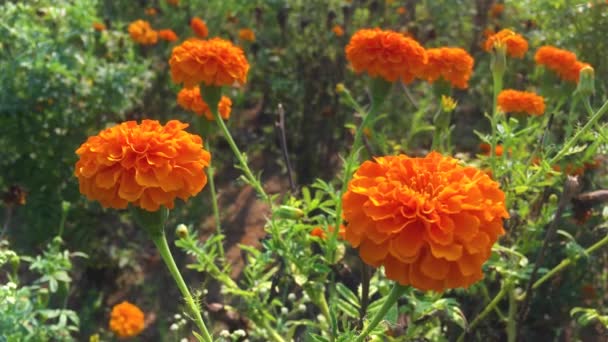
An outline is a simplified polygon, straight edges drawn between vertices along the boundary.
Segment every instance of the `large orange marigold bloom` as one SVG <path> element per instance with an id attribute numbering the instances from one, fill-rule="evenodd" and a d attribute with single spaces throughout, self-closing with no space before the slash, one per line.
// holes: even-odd
<path id="1" fill-rule="evenodd" d="M 500 92 L 497 99 L 498 106 L 504 113 L 524 113 L 538 116 L 543 114 L 545 110 L 544 98 L 532 92 L 520 91 L 511 89 L 507 89 Z"/>
<path id="2" fill-rule="evenodd" d="M 490 35 L 484 44 L 484 49 L 489 52 L 492 51 L 495 45 L 505 45 L 507 54 L 512 57 L 517 58 L 523 58 L 528 49 L 528 43 L 524 37 L 512 31 L 513 30 L 504 29 L 491 36 Z"/>
<path id="3" fill-rule="evenodd" d="M 137 20 L 128 25 L 128 31 L 132 39 L 136 42 L 142 45 L 152 45 L 157 43 L 158 39 L 158 33 L 150 26 L 149 22 L 142 20 Z"/>
<path id="4" fill-rule="evenodd" d="M 557 48 L 553 46 L 543 46 L 538 49 L 535 55 L 535 60 L 537 65 L 541 65 L 558 74 L 559 77 L 567 81 L 575 82 L 579 82 L 579 74 L 581 69 L 589 64 L 578 61 L 576 56 L 574 53 L 567 50 Z"/>
<path id="5" fill-rule="evenodd" d="M 177 103 L 184 109 L 191 111 L 200 116 L 204 115 L 207 120 L 214 121 L 214 118 L 206 102 L 202 98 L 199 87 L 192 88 L 184 88 L 177 94 Z M 222 119 L 228 120 L 230 116 L 231 112 L 232 101 L 227 96 L 222 96 L 218 106 L 218 110 Z"/>
<path id="6" fill-rule="evenodd" d="M 428 62 L 418 76 L 432 83 L 438 79 L 442 78 L 451 83 L 451 86 L 462 89 L 466 89 L 473 70 L 474 58 L 463 49 L 459 48 L 442 47 L 442 48 L 427 49 Z"/>
<path id="7" fill-rule="evenodd" d="M 139 125 L 134 121 L 128 121 L 102 131 L 97 135 L 91 137 L 75 151 L 80 156 L 75 167 L 75 175 L 79 181 L 81 193 L 91 200 L 97 200 L 105 207 L 124 209 L 130 203 L 149 211 L 157 211 L 161 205 L 173 209 L 175 197 L 185 200 L 201 191 L 207 181 L 204 169 L 210 163 L 210 154 L 204 149 L 202 140 L 199 136 L 187 133 L 184 129 L 189 125 L 176 120 L 171 120 L 164 127 L 157 120 L 144 120 Z"/>
<path id="8" fill-rule="evenodd" d="M 197 85 L 202 82 L 209 86 L 217 86 L 232 85 L 235 83 L 244 84 L 247 80 L 247 74 L 250 67 L 242 49 L 234 45 L 229 41 L 219 38 L 215 38 L 206 41 L 202 40 L 188 40 L 177 46 L 173 49 L 171 57 L 169 61 L 172 79 L 176 83 L 183 83 L 185 87 L 192 87 Z"/>
<path id="9" fill-rule="evenodd" d="M 390 82 L 393 82 L 402 77 L 405 82 L 411 82 L 427 62 L 427 55 L 425 49 L 415 40 L 397 32 L 377 28 L 375 29 L 363 29 L 356 32 L 351 38 L 350 43 L 345 47 L 346 56 L 356 73 L 366 72 L 372 77 L 381 77 Z"/>
<path id="10" fill-rule="evenodd" d="M 129 338 L 140 334 L 144 328 L 144 314 L 139 307 L 130 303 L 127 301 L 123 301 L 122 303 L 115 305 L 112 309 L 110 317 L 109 326 L 110 330 L 114 332 L 119 338 Z"/>
<path id="11" fill-rule="evenodd" d="M 208 28 L 206 24 L 202 19 L 198 17 L 193 17 L 190 23 L 191 28 L 197 37 L 205 39 L 208 35 Z"/>
<path id="12" fill-rule="evenodd" d="M 171 42 L 178 40 L 178 36 L 177 35 L 173 30 L 169 29 L 158 30 L 158 35 L 159 39 Z"/>
<path id="13" fill-rule="evenodd" d="M 499 188 L 499 184 L 477 168 L 460 166 L 458 160 L 433 152 L 422 158 L 412 158 L 405 155 L 380 157 L 363 163 L 354 175 L 343 198 L 344 217 L 347 222 L 345 237 L 354 247 L 358 247 L 361 258 L 367 263 L 374 266 L 384 266 L 387 277 L 403 285 L 411 285 L 419 289 L 441 291 L 451 288 L 466 287 L 483 278 L 482 265 L 490 256 L 492 246 L 503 233 L 503 219 L 508 217 L 505 205 L 505 195 Z"/>

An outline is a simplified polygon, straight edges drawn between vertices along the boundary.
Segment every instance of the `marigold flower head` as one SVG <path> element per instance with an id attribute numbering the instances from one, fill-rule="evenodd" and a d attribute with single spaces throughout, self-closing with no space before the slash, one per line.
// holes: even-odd
<path id="1" fill-rule="evenodd" d="M 448 113 L 453 111 L 457 108 L 458 103 L 455 99 L 449 96 L 443 95 L 441 95 L 441 108 L 444 112 Z"/>
<path id="2" fill-rule="evenodd" d="M 504 4 L 502 4 L 494 3 L 491 7 L 489 11 L 489 13 L 490 17 L 495 18 L 497 18 L 501 16 L 504 11 L 505 7 Z"/>
<path id="3" fill-rule="evenodd" d="M 372 77 L 381 77 L 389 82 L 393 82 L 400 78 L 407 82 L 411 82 L 416 74 L 422 69 L 427 62 L 427 54 L 423 47 L 415 40 L 407 37 L 400 33 L 388 30 L 377 29 L 363 29 L 356 32 L 351 38 L 350 43 L 345 47 L 346 56 L 356 73 L 366 72 Z"/>
<path id="4" fill-rule="evenodd" d="M 239 39 L 245 41 L 254 42 L 256 39 L 255 33 L 252 29 L 248 28 L 243 28 L 245 29 L 240 29 L 238 32 Z"/>
<path id="5" fill-rule="evenodd" d="M 407 13 L 407 9 L 405 7 L 401 6 L 396 9 L 397 14 L 401 15 L 405 15 L 403 14 Z"/>
<path id="6" fill-rule="evenodd" d="M 345 239 L 358 248 L 362 260 L 373 266 L 384 266 L 387 277 L 403 285 L 411 285 L 419 289 L 441 291 L 451 288 L 468 287 L 483 277 L 482 265 L 490 256 L 492 246 L 503 233 L 503 219 L 508 217 L 505 205 L 505 195 L 499 188 L 499 184 L 477 168 L 460 166 L 458 160 L 433 152 L 422 158 L 412 158 L 405 155 L 379 157 L 372 161 L 365 161 L 355 173 L 343 198 L 343 215 L 347 222 Z"/>
<path id="7" fill-rule="evenodd" d="M 559 77 L 565 80 L 573 82 L 578 82 L 580 69 L 588 64 L 577 61 L 576 54 L 567 50 L 557 48 L 553 46 L 542 46 L 537 51 L 535 55 L 535 61 L 537 65 L 541 65 L 558 74 Z"/>
<path id="8" fill-rule="evenodd" d="M 149 16 L 156 16 L 158 14 L 158 10 L 156 8 L 152 7 L 145 9 L 145 14 Z"/>
<path id="9" fill-rule="evenodd" d="M 184 129 L 189 125 L 176 120 L 171 120 L 164 127 L 157 120 L 143 120 L 141 125 L 134 121 L 125 122 L 102 131 L 98 135 L 90 137 L 75 151 L 79 158 L 76 164 L 74 173 L 79 181 L 81 193 L 91 200 L 97 200 L 105 207 L 124 209 L 129 203 L 149 211 L 158 211 L 161 205 L 172 209 L 176 197 L 185 200 L 201 191 L 207 181 L 204 169 L 210 163 L 210 154 L 204 149 L 202 140 L 199 136 L 187 133 Z"/>
<path id="10" fill-rule="evenodd" d="M 232 85 L 236 82 L 242 85 L 247 82 L 247 75 L 249 68 L 249 64 L 242 49 L 234 45 L 229 41 L 219 38 L 214 38 L 206 41 L 202 40 L 188 40 L 177 46 L 173 49 L 171 57 L 169 61 L 172 78 L 175 83 L 183 83 L 185 87 L 192 87 L 197 85 L 202 82 L 209 86 L 217 86 Z"/>
<path id="11" fill-rule="evenodd" d="M 197 17 L 193 17 L 191 20 L 190 25 L 196 36 L 197 36 L 204 39 L 208 36 L 208 28 L 205 22 L 201 18 Z"/>
<path id="12" fill-rule="evenodd" d="M 317 226 L 312 229 L 310 233 L 311 236 L 320 238 L 321 239 L 325 239 L 326 237 L 326 232 L 324 228 L 320 226 Z M 341 225 L 339 230 L 338 233 L 338 237 L 342 239 L 344 238 L 345 232 L 345 226 Z M 331 234 L 334 230 L 333 226 L 327 226 L 327 231 Z"/>
<path id="13" fill-rule="evenodd" d="M 438 79 L 442 78 L 450 83 L 454 87 L 462 89 L 466 89 L 473 70 L 474 59 L 464 50 L 460 48 L 441 47 L 443 48 L 435 48 L 427 50 L 428 62 L 422 69 L 418 76 L 432 83 Z"/>
<path id="14" fill-rule="evenodd" d="M 169 29 L 158 30 L 158 35 L 159 39 L 171 42 L 178 40 L 178 36 L 177 35 L 173 30 Z"/>
<path id="15" fill-rule="evenodd" d="M 142 45 L 152 45 L 157 43 L 158 39 L 158 33 L 150 26 L 149 22 L 142 20 L 137 20 L 128 25 L 128 31 L 132 39 L 136 42 Z"/>
<path id="16" fill-rule="evenodd" d="M 487 143 L 479 143 L 479 148 L 483 155 L 489 156 L 491 153 L 491 145 Z M 495 155 L 498 156 L 502 156 L 504 152 L 504 149 L 502 145 L 496 145 L 495 151 Z M 510 150 L 509 148 L 509 152 L 511 152 Z"/>
<path id="17" fill-rule="evenodd" d="M 113 307 L 110 315 L 109 328 L 120 338 L 126 338 L 133 337 L 140 334 L 144 328 L 144 314 L 139 307 L 130 303 L 127 301 L 123 301 L 122 303 L 118 304 Z"/>
<path id="18" fill-rule="evenodd" d="M 532 92 L 520 91 L 511 89 L 507 89 L 500 92 L 497 99 L 498 106 L 504 113 L 524 113 L 538 116 L 543 114 L 545 110 L 544 98 Z"/>
<path id="19" fill-rule="evenodd" d="M 106 30 L 106 25 L 100 22 L 96 22 L 92 25 L 95 30 L 101 32 Z"/>
<path id="20" fill-rule="evenodd" d="M 178 6 L 179 6 L 180 0 L 166 0 L 167 4 L 168 4 L 175 7 Z"/>
<path id="21" fill-rule="evenodd" d="M 178 94 L 177 101 L 180 106 L 185 109 L 191 111 L 200 116 L 204 115 L 207 120 L 214 121 L 214 118 L 206 102 L 202 98 L 199 87 L 195 87 L 193 88 L 183 88 Z M 232 101 L 227 96 L 222 96 L 218 106 L 218 110 L 222 119 L 228 120 L 230 116 L 231 112 Z"/>
<path id="22" fill-rule="evenodd" d="M 523 58 L 528 49 L 528 43 L 523 36 L 517 34 L 511 30 L 504 29 L 488 37 L 484 45 L 485 51 L 490 52 L 494 49 L 495 46 L 506 46 L 506 51 L 509 56 L 516 58 Z"/>
<path id="23" fill-rule="evenodd" d="M 580 73 L 583 68 L 587 67 L 591 67 L 591 65 L 587 63 L 579 61 L 576 61 L 576 62 L 570 65 L 563 69 L 560 75 L 564 80 L 578 83 L 580 78 Z"/>
<path id="24" fill-rule="evenodd" d="M 344 31 L 342 27 L 342 26 L 336 24 L 336 25 L 333 26 L 332 31 L 337 37 L 342 37 L 344 35 Z"/>

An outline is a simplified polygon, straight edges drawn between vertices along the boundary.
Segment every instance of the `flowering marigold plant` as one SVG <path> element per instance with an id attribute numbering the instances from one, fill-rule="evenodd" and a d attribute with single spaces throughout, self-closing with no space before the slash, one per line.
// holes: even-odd
<path id="1" fill-rule="evenodd" d="M 532 92 L 520 91 L 511 89 L 507 89 L 500 92 L 497 98 L 498 106 L 500 110 L 506 113 L 524 113 L 538 116 L 543 114 L 545 110 L 544 98 Z"/>
<path id="2" fill-rule="evenodd" d="M 128 31 L 132 39 L 136 42 L 142 45 L 152 45 L 157 43 L 158 39 L 158 33 L 150 26 L 149 22 L 142 20 L 137 20 L 128 25 Z"/>
<path id="3" fill-rule="evenodd" d="M 130 338 L 138 335 L 144 330 L 144 314 L 139 307 L 124 300 L 123 302 L 114 306 L 111 311 L 109 325 L 110 330 L 116 334 L 120 338 Z"/>
<path id="4" fill-rule="evenodd" d="M 427 50 L 428 62 L 417 76 L 432 83 L 438 79 L 442 78 L 451 83 L 451 86 L 462 89 L 466 89 L 473 70 L 474 59 L 464 50 L 460 48 L 441 47 L 443 48 L 435 48 Z"/>
<path id="5" fill-rule="evenodd" d="M 553 46 L 542 46 L 537 51 L 535 55 L 535 61 L 537 65 L 541 65 L 554 72 L 561 78 L 567 81 L 575 82 L 579 82 L 579 74 L 581 69 L 589 64 L 578 61 L 576 56 L 574 53 L 567 50 L 557 48 Z"/>
<path id="6" fill-rule="evenodd" d="M 201 191 L 207 181 L 204 169 L 210 163 L 210 155 L 203 147 L 202 139 L 198 136 L 183 131 L 189 125 L 176 120 L 169 121 L 164 127 L 156 120 L 144 120 L 139 125 L 134 121 L 128 121 L 102 131 L 97 135 L 91 137 L 76 150 L 79 157 L 75 167 L 75 175 L 79 181 L 81 193 L 91 200 L 97 200 L 105 207 L 125 209 L 129 202 L 148 211 L 156 211 L 162 206 L 173 209 L 175 197 L 185 200 Z"/>
<path id="7" fill-rule="evenodd" d="M 363 29 L 356 32 L 351 38 L 350 43 L 345 47 L 346 56 L 356 73 L 366 72 L 372 77 L 380 77 L 392 83 L 401 77 L 406 82 L 411 82 L 416 74 L 422 69 L 427 62 L 427 55 L 425 50 L 416 40 L 406 37 L 400 33 L 388 30 L 377 29 Z"/>
<path id="8" fill-rule="evenodd" d="M 332 31 L 337 37 L 342 37 L 344 34 L 344 28 L 343 30 L 342 26 L 336 24 L 336 25 L 333 26 Z"/>
<path id="9" fill-rule="evenodd" d="M 191 28 L 197 37 L 205 39 L 208 35 L 208 28 L 205 22 L 201 18 L 195 17 L 191 20 L 190 24 Z"/>
<path id="10" fill-rule="evenodd" d="M 177 94 L 177 103 L 183 108 L 193 112 L 200 116 L 204 115 L 207 120 L 213 121 L 214 118 L 206 102 L 202 99 L 199 86 L 192 88 L 184 88 Z M 218 106 L 218 110 L 222 119 L 228 120 L 230 116 L 231 112 L 232 101 L 227 96 L 222 96 Z"/>
<path id="11" fill-rule="evenodd" d="M 489 52 L 492 51 L 495 46 L 506 46 L 506 51 L 509 56 L 516 58 L 523 58 L 528 49 L 528 43 L 524 37 L 508 29 L 504 29 L 500 31 L 488 37 L 488 38 L 484 44 L 484 49 Z"/>
<path id="12" fill-rule="evenodd" d="M 158 31 L 158 37 L 159 39 L 171 42 L 178 40 L 178 36 L 177 35 L 173 30 L 169 29 L 163 29 Z"/>
<path id="13" fill-rule="evenodd" d="M 248 28 L 243 28 L 245 29 L 240 29 L 238 32 L 239 39 L 245 41 L 254 42 L 256 38 L 255 36 L 255 32 L 252 30 Z"/>
<path id="14" fill-rule="evenodd" d="M 234 45 L 229 41 L 219 38 L 215 38 L 206 41 L 202 40 L 188 40 L 177 46 L 173 50 L 169 61 L 172 78 L 175 83 L 183 83 L 185 87 L 192 87 L 197 85 L 202 82 L 209 86 L 218 86 L 231 85 L 235 83 L 244 84 L 247 80 L 247 75 L 249 68 L 249 64 L 242 49 Z"/>
<path id="15" fill-rule="evenodd" d="M 354 247 L 358 247 L 361 258 L 367 263 L 374 266 L 384 266 L 387 277 L 403 285 L 411 285 L 419 289 L 441 291 L 446 289 L 469 286 L 483 277 L 481 266 L 490 256 L 492 246 L 503 233 L 503 219 L 508 217 L 505 205 L 505 195 L 499 188 L 499 184 L 477 168 L 460 166 L 458 160 L 433 152 L 422 158 L 412 158 L 405 155 L 379 157 L 372 161 L 365 161 L 355 173 L 343 198 L 344 217 L 347 222 L 345 237 Z"/>

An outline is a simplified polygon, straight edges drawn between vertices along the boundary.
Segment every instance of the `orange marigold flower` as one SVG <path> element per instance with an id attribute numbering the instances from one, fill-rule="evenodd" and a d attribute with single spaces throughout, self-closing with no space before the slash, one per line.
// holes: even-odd
<path id="1" fill-rule="evenodd" d="M 491 145 L 487 143 L 479 143 L 479 148 L 483 155 L 489 156 L 491 151 Z M 502 145 L 497 145 L 495 149 L 495 155 L 498 156 L 502 156 L 504 152 L 504 149 Z M 508 152 L 511 152 L 510 148 Z"/>
<path id="2" fill-rule="evenodd" d="M 576 61 L 576 62 L 572 64 L 566 68 L 564 68 L 560 74 L 560 75 L 564 80 L 578 83 L 579 82 L 580 72 L 583 68 L 587 67 L 591 67 L 591 65 L 580 61 Z"/>
<path id="3" fill-rule="evenodd" d="M 407 9 L 405 7 L 401 6 L 396 9 L 396 12 L 400 15 L 405 15 L 403 14 L 407 13 Z"/>
<path id="4" fill-rule="evenodd" d="M 157 43 L 158 39 L 158 33 L 150 26 L 149 22 L 142 20 L 138 20 L 131 23 L 128 27 L 128 31 L 132 39 L 136 42 L 142 45 L 152 45 Z"/>
<path id="5" fill-rule="evenodd" d="M 101 32 L 106 30 L 106 25 L 100 22 L 96 22 L 92 25 L 95 30 Z"/>
<path id="6" fill-rule="evenodd" d="M 156 16 L 158 14 L 158 10 L 156 8 L 152 7 L 145 9 L 145 14 L 149 16 Z"/>
<path id="7" fill-rule="evenodd" d="M 178 6 L 180 1 L 178 0 L 166 0 L 167 4 L 171 5 L 172 6 Z"/>
<path id="8" fill-rule="evenodd" d="M 326 233 L 325 231 L 322 227 L 318 226 L 312 229 L 310 233 L 311 236 L 316 237 L 323 239 L 327 238 L 326 237 Z M 345 226 L 341 225 L 339 230 L 338 233 L 338 237 L 342 239 L 344 239 L 345 233 Z M 331 234 L 334 230 L 333 226 L 328 226 L 328 232 Z"/>
<path id="9" fill-rule="evenodd" d="M 74 172 L 79 181 L 81 193 L 91 200 L 97 200 L 105 207 L 124 209 L 129 203 L 149 211 L 158 211 L 161 205 L 173 209 L 176 196 L 185 200 L 201 191 L 207 181 L 204 169 L 210 163 L 210 154 L 204 149 L 201 137 L 183 131 L 189 125 L 176 120 L 171 120 L 164 127 L 157 120 L 143 120 L 141 125 L 134 121 L 128 121 L 102 131 L 97 135 L 91 137 L 76 150 L 79 157 Z"/>
<path id="10" fill-rule="evenodd" d="M 495 18 L 499 18 L 497 17 L 501 16 L 504 11 L 505 7 L 504 4 L 502 4 L 494 3 L 490 9 L 489 12 L 490 17 Z"/>
<path id="11" fill-rule="evenodd" d="M 123 301 L 122 303 L 115 305 L 112 309 L 110 317 L 109 326 L 110 330 L 114 332 L 119 338 L 129 338 L 140 334 L 144 328 L 144 314 L 139 307 L 130 303 L 127 301 Z"/>
<path id="12" fill-rule="evenodd" d="M 208 35 L 208 28 L 206 24 L 203 20 L 198 17 L 193 17 L 190 23 L 190 25 L 192 30 L 194 31 L 195 35 L 199 37 L 205 39 Z"/>
<path id="13" fill-rule="evenodd" d="M 423 290 L 442 291 L 449 288 L 466 287 L 483 278 L 482 265 L 490 256 L 492 246 L 503 233 L 503 218 L 509 218 L 505 206 L 505 197 L 498 184 L 485 173 L 475 168 L 461 166 L 456 159 L 432 152 L 423 158 L 412 158 L 405 155 L 379 157 L 372 161 L 365 161 L 355 173 L 343 198 L 344 217 L 347 222 L 345 237 L 354 247 L 358 247 L 361 259 L 372 266 L 384 266 L 387 278 Z"/>
<path id="14" fill-rule="evenodd" d="M 158 35 L 159 39 L 171 42 L 178 40 L 178 36 L 177 35 L 173 30 L 169 29 L 163 29 L 158 31 Z"/>
<path id="15" fill-rule="evenodd" d="M 498 106 L 504 113 L 525 113 L 538 116 L 543 114 L 545 110 L 544 98 L 532 92 L 520 91 L 511 89 L 507 89 L 500 92 L 497 99 Z"/>
<path id="16" fill-rule="evenodd" d="M 342 27 L 341 26 L 336 24 L 336 25 L 333 26 L 332 31 L 337 37 L 340 37 L 344 35 L 344 31 Z"/>
<path id="17" fill-rule="evenodd" d="M 432 83 L 441 77 L 450 83 L 454 87 L 462 89 L 466 89 L 473 70 L 474 59 L 464 50 L 460 48 L 441 47 L 443 48 L 435 48 L 427 50 L 428 62 L 417 76 Z"/>
<path id="18" fill-rule="evenodd" d="M 346 55 L 356 73 L 366 72 L 372 77 L 381 77 L 390 82 L 395 82 L 398 78 L 402 78 L 407 83 L 411 82 L 424 66 L 427 62 L 427 57 L 425 49 L 415 40 L 407 37 L 400 33 L 388 30 L 383 30 L 377 29 L 363 29 L 356 32 L 352 37 L 345 49 Z"/>
<path id="19" fill-rule="evenodd" d="M 185 87 L 192 87 L 202 82 L 209 86 L 217 86 L 232 85 L 236 82 L 242 85 L 247 82 L 247 75 L 249 68 L 249 64 L 242 49 L 234 45 L 229 41 L 219 38 L 214 38 L 208 41 L 198 40 L 189 40 L 174 48 L 169 62 L 171 70 L 172 79 L 176 83 L 183 83 Z"/>
<path id="20" fill-rule="evenodd" d="M 492 51 L 495 45 L 506 45 L 506 51 L 509 56 L 516 58 L 523 58 L 528 49 L 528 43 L 523 36 L 517 34 L 511 30 L 503 29 L 497 33 L 488 37 L 484 45 L 484 49 L 489 52 Z"/>
<path id="21" fill-rule="evenodd" d="M 535 61 L 537 65 L 541 65 L 558 74 L 559 77 L 565 80 L 578 83 L 580 70 L 589 64 L 578 61 L 576 55 L 569 51 L 551 46 L 542 46 L 537 51 L 535 55 Z"/>
<path id="22" fill-rule="evenodd" d="M 207 120 L 213 121 L 214 118 L 206 102 L 202 99 L 199 86 L 191 88 L 184 88 L 178 93 L 177 102 L 182 108 L 193 112 L 200 116 L 204 115 Z M 228 120 L 230 116 L 231 112 L 232 101 L 227 96 L 222 96 L 218 106 L 218 110 L 222 119 Z"/>
<path id="23" fill-rule="evenodd" d="M 243 28 L 245 29 L 240 29 L 238 32 L 239 39 L 246 41 L 253 42 L 254 42 L 256 38 L 255 36 L 255 32 L 252 30 L 248 28 Z"/>

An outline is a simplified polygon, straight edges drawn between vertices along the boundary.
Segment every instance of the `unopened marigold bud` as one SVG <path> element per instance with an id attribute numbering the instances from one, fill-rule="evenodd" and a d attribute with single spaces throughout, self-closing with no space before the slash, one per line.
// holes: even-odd
<path id="1" fill-rule="evenodd" d="M 179 224 L 176 229 L 175 234 L 181 239 L 188 237 L 188 233 L 189 234 L 187 226 L 183 224 Z"/>
<path id="2" fill-rule="evenodd" d="M 278 209 L 274 211 L 273 215 L 275 218 L 292 219 L 298 219 L 303 217 L 305 212 L 301 210 L 301 209 L 285 205 L 281 205 Z"/>
<path id="3" fill-rule="evenodd" d="M 492 73 L 496 76 L 502 78 L 505 72 L 506 68 L 506 61 L 507 47 L 505 43 L 496 41 L 494 45 L 494 53 L 492 54 L 491 67 Z"/>
<path id="4" fill-rule="evenodd" d="M 443 111 L 448 113 L 453 111 L 456 107 L 457 105 L 457 101 L 455 101 L 452 97 L 443 95 L 441 97 L 441 107 Z"/>
<path id="5" fill-rule="evenodd" d="M 590 66 L 585 66 L 580 70 L 579 77 L 579 82 L 577 86 L 576 92 L 582 96 L 587 97 L 593 95 L 595 91 L 594 69 Z"/>
<path id="6" fill-rule="evenodd" d="M 338 83 L 337 85 L 336 83 L 335 89 L 337 93 L 343 93 L 345 91 L 345 87 L 343 83 Z"/>
<path id="7" fill-rule="evenodd" d="M 38 292 L 38 302 L 41 308 L 42 306 L 43 308 L 47 306 L 49 299 L 49 290 L 46 288 L 41 288 Z"/>

